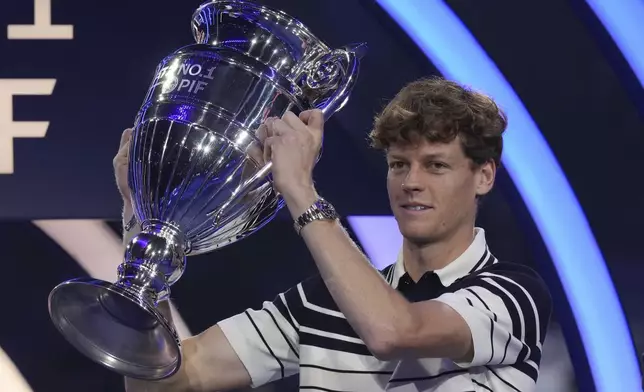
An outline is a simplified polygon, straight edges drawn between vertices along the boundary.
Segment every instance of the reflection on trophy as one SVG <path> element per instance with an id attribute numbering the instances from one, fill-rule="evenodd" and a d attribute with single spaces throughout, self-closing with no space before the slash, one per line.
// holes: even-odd
<path id="1" fill-rule="evenodd" d="M 50 293 L 49 306 L 52 321 L 68 341 L 89 358 L 125 376 L 146 379 L 166 378 L 176 372 L 181 362 L 180 342 L 174 329 L 156 308 L 158 302 L 168 298 L 171 286 L 181 277 L 186 265 L 186 256 L 206 253 L 244 238 L 266 225 L 283 205 L 270 180 L 270 163 L 262 163 L 262 149 L 255 135 L 256 128 L 269 116 L 281 117 L 288 109 L 296 112 L 313 108 L 321 109 L 327 118 L 342 108 L 354 86 L 364 45 L 334 50 L 329 48 L 298 21 L 282 12 L 247 2 L 215 0 L 201 5 L 193 15 L 192 32 L 197 43 L 179 49 L 161 62 L 136 120 L 130 153 L 129 178 L 136 218 L 143 230 L 127 244 L 124 261 L 118 268 L 118 281 L 114 284 L 92 279 L 75 279 L 60 284 Z"/>

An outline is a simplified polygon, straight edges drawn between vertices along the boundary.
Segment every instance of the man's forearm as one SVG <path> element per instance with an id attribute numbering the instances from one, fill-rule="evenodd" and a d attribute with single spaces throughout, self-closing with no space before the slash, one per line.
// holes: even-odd
<path id="1" fill-rule="evenodd" d="M 125 388 L 126 392 L 188 392 L 189 390 L 182 387 L 185 383 L 179 380 L 179 373 L 168 380 L 152 382 L 129 378 L 125 378 Z"/>
<path id="2" fill-rule="evenodd" d="M 411 325 L 410 304 L 405 298 L 387 284 L 380 274 L 369 262 L 343 228 L 339 222 L 315 221 L 303 227 L 301 233 L 327 287 L 338 306 L 357 333 L 373 351 L 378 351 L 390 343 L 382 339 L 394 338 L 398 332 L 397 328 Z M 309 207 L 316 198 L 315 193 L 308 192 L 286 200 L 294 219 Z"/>
<path id="3" fill-rule="evenodd" d="M 383 339 L 393 339 L 400 334 L 400 327 L 411 324 L 411 320 L 408 301 L 388 285 L 377 270 L 372 267 L 338 222 L 320 222 L 312 222 L 302 233 L 325 283 L 338 306 L 357 333 L 376 354 L 385 350 L 391 342 Z"/>
<path id="4" fill-rule="evenodd" d="M 183 365 L 174 376 L 164 380 L 153 382 L 129 378 L 125 378 L 125 386 L 126 392 L 192 392 L 193 389 L 189 387 L 189 383 L 185 380 L 187 379 Z"/>

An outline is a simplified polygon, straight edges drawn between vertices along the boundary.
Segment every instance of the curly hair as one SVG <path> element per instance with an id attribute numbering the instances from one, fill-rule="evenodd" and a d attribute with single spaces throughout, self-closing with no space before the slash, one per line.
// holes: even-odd
<path id="1" fill-rule="evenodd" d="M 499 166 L 503 147 L 502 136 L 507 126 L 507 118 L 505 114 L 490 97 L 454 82 L 438 77 L 432 77 L 415 81 L 405 86 L 389 103 L 375 119 L 373 129 L 369 135 L 373 148 L 386 151 L 390 146 L 398 144 L 411 144 L 417 142 L 420 136 L 431 142 L 448 143 L 459 137 L 465 154 L 474 164 L 481 165 L 492 160 Z"/>

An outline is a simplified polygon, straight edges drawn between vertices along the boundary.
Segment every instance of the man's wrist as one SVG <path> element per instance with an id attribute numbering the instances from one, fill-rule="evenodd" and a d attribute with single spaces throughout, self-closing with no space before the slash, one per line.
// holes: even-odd
<path id="1" fill-rule="evenodd" d="M 123 213 L 122 218 L 122 236 L 123 244 L 125 245 L 129 243 L 135 235 L 137 235 L 140 230 L 136 217 L 133 210 L 132 205 L 129 201 L 124 201 Z"/>
<path id="2" fill-rule="evenodd" d="M 129 231 L 132 229 L 136 222 L 132 204 L 129 200 L 124 201 L 122 214 L 122 224 L 124 231 Z"/>
<path id="3" fill-rule="evenodd" d="M 318 200 L 319 196 L 316 191 L 313 185 L 302 185 L 304 186 L 295 187 L 284 193 L 282 195 L 290 212 L 293 219 L 295 220 L 314 204 Z"/>
<path id="4" fill-rule="evenodd" d="M 125 199 L 123 200 L 122 219 L 124 224 L 130 220 L 133 215 L 133 207 L 130 201 Z"/>

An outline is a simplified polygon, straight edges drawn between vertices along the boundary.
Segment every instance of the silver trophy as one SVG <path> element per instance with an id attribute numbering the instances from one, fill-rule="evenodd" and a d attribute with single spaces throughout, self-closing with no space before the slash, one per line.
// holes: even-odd
<path id="1" fill-rule="evenodd" d="M 129 178 L 136 218 L 143 230 L 126 245 L 124 261 L 118 268 L 118 281 L 114 283 L 85 278 L 67 281 L 54 288 L 49 297 L 49 311 L 54 324 L 69 342 L 89 358 L 125 376 L 149 380 L 165 378 L 175 373 L 181 364 L 180 340 L 174 328 L 157 309 L 158 302 L 169 298 L 170 288 L 184 273 L 187 256 L 209 252 L 244 238 L 267 224 L 284 204 L 273 188 L 270 177 L 271 163 L 262 163 L 262 148 L 254 132 L 268 116 L 281 117 L 288 109 L 296 112 L 313 108 L 320 108 L 328 118 L 345 104 L 358 76 L 359 62 L 365 49 L 364 44 L 333 50 L 317 38 L 300 22 L 282 12 L 248 2 L 215 0 L 201 5 L 192 16 L 192 32 L 197 43 L 181 48 L 162 61 L 136 120 L 129 158 Z"/>

